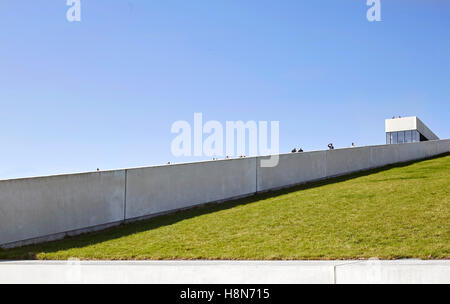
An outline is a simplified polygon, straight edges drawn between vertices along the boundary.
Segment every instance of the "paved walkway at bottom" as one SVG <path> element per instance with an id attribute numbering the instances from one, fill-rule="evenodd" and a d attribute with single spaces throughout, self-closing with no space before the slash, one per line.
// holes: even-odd
<path id="1" fill-rule="evenodd" d="M 36 283 L 40 284 L 49 283 L 63 284 L 68 283 L 134 283 L 169 284 L 173 283 L 184 284 L 253 284 L 312 283 L 335 284 L 358 283 L 387 283 L 391 284 L 402 283 L 450 283 L 450 260 L 429 261 L 411 260 L 382 261 L 378 260 L 356 261 L 83 261 L 71 260 L 69 261 L 6 261 L 0 262 L 0 284 L 21 283 Z"/>

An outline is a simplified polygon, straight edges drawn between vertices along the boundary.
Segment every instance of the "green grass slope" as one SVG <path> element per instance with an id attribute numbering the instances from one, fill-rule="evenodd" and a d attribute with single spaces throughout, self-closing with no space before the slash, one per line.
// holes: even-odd
<path id="1" fill-rule="evenodd" d="M 386 168 L 275 192 L 257 195 L 253 197 L 217 205 L 210 205 L 127 225 L 50 243 L 0 251 L 0 259 L 152 259 L 290 259 L 355 259 L 376 257 L 382 259 L 411 258 L 434 259 L 450 259 L 450 155 L 438 158 Z"/>

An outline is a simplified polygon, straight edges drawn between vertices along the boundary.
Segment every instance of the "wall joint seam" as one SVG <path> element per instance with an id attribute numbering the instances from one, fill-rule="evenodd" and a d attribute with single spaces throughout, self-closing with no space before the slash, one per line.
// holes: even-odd
<path id="1" fill-rule="evenodd" d="M 127 199 L 127 179 L 128 171 L 126 168 L 124 174 L 125 175 L 124 192 L 124 209 L 123 220 L 125 223 L 126 219 L 126 215 Z"/>

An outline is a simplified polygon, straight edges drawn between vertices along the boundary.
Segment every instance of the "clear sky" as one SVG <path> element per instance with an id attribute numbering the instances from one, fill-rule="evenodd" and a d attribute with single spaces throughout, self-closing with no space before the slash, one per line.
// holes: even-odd
<path id="1" fill-rule="evenodd" d="M 325 149 L 329 142 L 344 148 L 354 142 L 358 145 L 384 144 L 384 118 L 417 115 L 441 138 L 450 138 L 450 0 L 382 0 L 382 21 L 370 23 L 366 18 L 366 0 L 189 0 L 110 0 L 81 0 L 81 22 L 69 23 L 66 19 L 66 0 L 0 0 L 0 179 L 130 167 L 196 160 L 202 158 L 174 159 L 169 147 L 175 135 L 170 132 L 172 123 L 178 120 L 192 121 L 194 112 L 202 112 L 205 120 L 280 121 L 281 151 L 288 152 L 295 146 L 310 150 Z"/>

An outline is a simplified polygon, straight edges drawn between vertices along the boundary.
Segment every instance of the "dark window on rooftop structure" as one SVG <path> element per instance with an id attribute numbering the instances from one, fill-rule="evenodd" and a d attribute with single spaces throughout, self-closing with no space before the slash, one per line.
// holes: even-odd
<path id="1" fill-rule="evenodd" d="M 412 141 L 412 131 L 405 131 L 405 138 L 404 142 L 407 143 L 411 143 Z"/>
<path id="2" fill-rule="evenodd" d="M 392 144 L 411 143 L 423 141 L 428 141 L 428 139 L 421 134 L 421 133 L 416 130 L 407 130 L 409 131 L 390 132 L 386 132 L 386 144 Z"/>
<path id="3" fill-rule="evenodd" d="M 418 131 L 417 130 L 413 130 L 412 132 L 413 138 L 413 142 L 419 142 L 420 140 L 420 135 Z"/>
<path id="4" fill-rule="evenodd" d="M 398 131 L 398 143 L 401 144 L 405 142 L 404 139 L 404 131 L 400 131 L 399 133 Z"/>
<path id="5" fill-rule="evenodd" d="M 392 132 L 391 135 L 391 144 L 397 144 L 398 142 L 398 138 L 397 134 L 398 136 L 397 132 Z"/>

